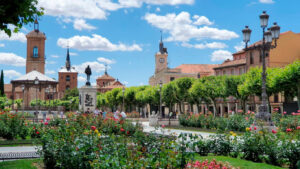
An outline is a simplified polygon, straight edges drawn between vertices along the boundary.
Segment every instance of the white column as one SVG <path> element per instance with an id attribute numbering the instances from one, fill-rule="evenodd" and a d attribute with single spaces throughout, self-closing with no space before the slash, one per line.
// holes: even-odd
<path id="1" fill-rule="evenodd" d="M 227 103 L 228 111 L 228 116 L 231 109 L 230 104 L 230 103 Z M 231 114 L 232 114 L 232 113 L 231 112 Z"/>
<path id="2" fill-rule="evenodd" d="M 220 110 L 221 116 L 222 118 L 224 113 L 223 110 L 224 112 L 223 104 L 220 104 Z"/>
<path id="3" fill-rule="evenodd" d="M 235 103 L 236 109 L 236 111 L 234 112 L 238 113 L 238 103 Z"/>

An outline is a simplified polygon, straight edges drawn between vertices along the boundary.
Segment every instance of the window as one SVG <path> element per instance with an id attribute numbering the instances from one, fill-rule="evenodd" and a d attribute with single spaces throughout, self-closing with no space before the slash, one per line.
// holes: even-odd
<path id="1" fill-rule="evenodd" d="M 198 80 L 200 77 L 200 73 L 198 73 L 197 76 Z"/>
<path id="2" fill-rule="evenodd" d="M 66 77 L 66 81 L 70 81 L 70 76 L 68 74 Z"/>
<path id="3" fill-rule="evenodd" d="M 250 52 L 250 64 L 253 64 L 254 62 L 254 60 L 252 52 Z"/>
<path id="4" fill-rule="evenodd" d="M 260 62 L 262 62 L 262 54 L 263 56 L 262 52 L 260 52 L 259 61 Z"/>
<path id="5" fill-rule="evenodd" d="M 33 49 L 33 57 L 37 58 L 38 56 L 38 47 L 36 45 Z"/>
<path id="6" fill-rule="evenodd" d="M 170 81 L 174 81 L 175 79 L 175 77 L 170 77 Z"/>

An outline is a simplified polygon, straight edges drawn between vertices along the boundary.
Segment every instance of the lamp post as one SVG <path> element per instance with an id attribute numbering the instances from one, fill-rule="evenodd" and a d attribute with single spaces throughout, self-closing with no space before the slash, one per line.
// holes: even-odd
<path id="1" fill-rule="evenodd" d="M 21 86 L 23 95 L 22 96 L 22 117 L 24 113 L 24 95 L 25 85 L 24 84 Z"/>
<path id="2" fill-rule="evenodd" d="M 274 25 L 270 28 L 266 29 L 268 25 L 269 15 L 265 12 L 267 11 L 263 11 L 263 13 L 259 16 L 260 18 L 260 22 L 263 33 L 262 41 L 262 45 L 250 47 L 247 45 L 250 40 L 251 32 L 252 32 L 247 25 L 246 28 L 242 30 L 243 36 L 243 41 L 244 41 L 246 45 L 245 50 L 248 51 L 246 50 L 258 49 L 262 51 L 262 78 L 262 91 L 261 95 L 262 99 L 262 103 L 259 107 L 259 111 L 256 115 L 256 119 L 258 119 L 267 122 L 267 125 L 272 126 L 273 126 L 273 124 L 271 120 L 271 115 L 269 110 L 267 101 L 268 97 L 266 91 L 266 64 L 265 59 L 266 55 L 266 51 L 270 51 L 269 50 L 277 47 L 277 39 L 279 39 L 280 32 L 280 28 L 275 21 Z M 272 43 L 274 39 L 274 46 Z"/>
<path id="3" fill-rule="evenodd" d="M 122 103 L 122 111 L 124 111 L 124 99 L 125 87 L 123 87 L 122 90 L 122 100 L 123 98 Z"/>
<path id="4" fill-rule="evenodd" d="M 162 95 L 161 94 L 162 90 L 162 86 L 163 84 L 161 80 L 159 84 L 160 100 L 160 116 L 162 119 Z"/>
<path id="5" fill-rule="evenodd" d="M 38 120 L 38 116 L 37 105 L 37 96 L 38 98 L 37 93 L 39 83 L 39 79 L 36 77 L 34 81 L 34 83 L 36 86 L 36 106 L 35 104 L 36 108 L 35 115 Z"/>

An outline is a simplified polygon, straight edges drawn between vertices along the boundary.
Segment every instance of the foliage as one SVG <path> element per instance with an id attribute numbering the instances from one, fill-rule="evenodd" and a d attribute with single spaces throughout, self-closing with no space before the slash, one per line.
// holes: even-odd
<path id="1" fill-rule="evenodd" d="M 17 32 L 21 29 L 23 25 L 26 25 L 30 23 L 33 23 L 37 15 L 38 16 L 42 16 L 43 14 L 43 8 L 37 8 L 38 0 L 25 0 L 21 1 L 17 0 L 10 0 L 8 1 L 1 1 L 0 4 L 0 30 L 4 30 L 4 32 L 10 36 L 11 36 L 11 30 L 8 25 L 12 25 L 15 26 L 14 30 L 12 31 Z"/>
<path id="2" fill-rule="evenodd" d="M 5 96 L 4 89 L 4 75 L 3 70 L 1 70 L 0 81 L 0 97 L 1 97 Z"/>

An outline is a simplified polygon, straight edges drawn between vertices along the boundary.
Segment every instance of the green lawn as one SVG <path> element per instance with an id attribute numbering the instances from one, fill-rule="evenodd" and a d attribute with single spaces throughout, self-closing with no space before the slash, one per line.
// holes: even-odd
<path id="1" fill-rule="evenodd" d="M 8 140 L 0 139 L 0 147 L 6 147 L 10 146 L 8 147 L 15 146 L 32 146 L 35 140 L 33 139 L 28 139 L 24 140 L 20 139 L 12 140 Z"/>
<path id="2" fill-rule="evenodd" d="M 35 163 L 41 164 L 42 163 L 42 159 L 28 159 L 24 160 L 20 160 L 10 161 L 0 162 L 0 168 L 7 169 L 36 169 L 38 168 L 33 165 Z"/>
<path id="3" fill-rule="evenodd" d="M 218 160 L 216 161 L 229 162 L 231 166 L 236 167 L 240 167 L 240 169 L 281 169 L 283 168 L 279 167 L 263 163 L 257 163 L 240 159 L 228 157 L 222 156 L 201 156 L 197 155 L 196 158 L 196 160 L 198 160 L 202 161 L 208 159 L 209 161 L 213 159 L 214 159 Z"/>
<path id="4" fill-rule="evenodd" d="M 218 133 L 218 131 L 217 130 L 209 129 L 202 128 L 192 127 L 176 126 L 167 126 L 164 128 L 169 129 L 175 129 L 189 131 L 201 132 L 212 133 Z M 238 134 L 238 135 L 243 133 L 244 132 L 235 131 L 234 132 Z M 225 131 L 225 133 L 229 133 L 231 131 Z"/>

